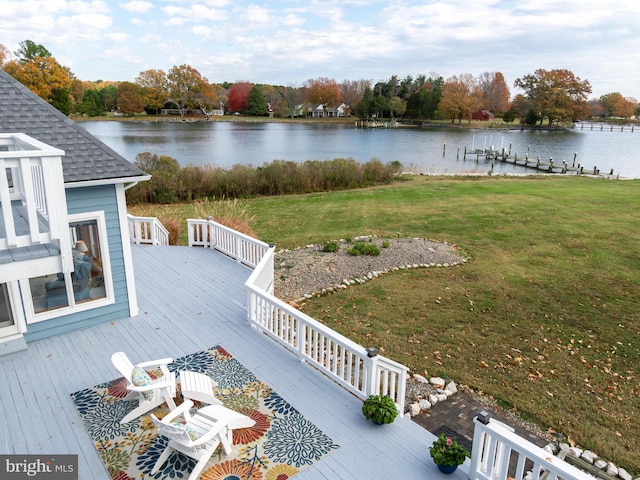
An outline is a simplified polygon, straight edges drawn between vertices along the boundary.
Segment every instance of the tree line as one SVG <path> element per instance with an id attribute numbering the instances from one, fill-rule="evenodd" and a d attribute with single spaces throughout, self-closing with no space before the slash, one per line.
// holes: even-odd
<path id="1" fill-rule="evenodd" d="M 173 67 L 168 71 L 153 69 L 140 72 L 133 82 L 82 81 L 66 67 L 60 65 L 46 48 L 26 39 L 13 54 L 0 43 L 0 67 L 20 81 L 37 94 L 67 115 L 94 117 L 116 112 L 122 115 L 157 114 L 163 109 L 171 109 L 183 117 L 189 115 L 240 114 L 254 116 L 290 117 L 354 115 L 363 120 L 380 119 L 400 119 L 420 122 L 426 120 L 470 121 L 475 111 L 486 111 L 508 123 L 518 119 L 521 123 L 533 125 L 547 121 L 549 125 L 581 120 L 592 117 L 605 118 L 629 118 L 640 113 L 637 100 L 614 92 L 592 99 L 587 99 L 592 90 L 588 80 L 582 80 L 567 69 L 537 70 L 515 80 L 513 86 L 523 92 L 512 96 L 502 72 L 485 72 L 478 76 L 467 74 L 455 75 L 445 79 L 437 74 L 400 77 L 393 75 L 387 80 L 373 84 L 368 80 L 345 80 L 341 82 L 325 77 L 308 80 L 299 85 L 277 85 L 255 84 L 248 81 L 210 83 L 196 68 L 185 64 Z"/>

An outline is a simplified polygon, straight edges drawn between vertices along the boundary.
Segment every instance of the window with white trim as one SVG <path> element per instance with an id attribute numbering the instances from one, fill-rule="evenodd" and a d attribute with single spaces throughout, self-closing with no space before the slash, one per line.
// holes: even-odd
<path id="1" fill-rule="evenodd" d="M 93 308 L 99 304 L 113 303 L 113 291 L 109 266 L 106 229 L 103 211 L 90 214 L 70 215 L 69 228 L 72 242 L 74 269 L 72 273 L 60 273 L 33 278 L 29 280 L 33 309 L 33 313 L 38 316 L 49 312 L 72 308 Z"/>

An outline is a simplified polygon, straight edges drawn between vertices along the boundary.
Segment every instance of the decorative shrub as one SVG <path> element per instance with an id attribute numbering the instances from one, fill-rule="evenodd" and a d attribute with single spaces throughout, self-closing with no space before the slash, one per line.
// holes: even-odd
<path id="1" fill-rule="evenodd" d="M 322 251 L 325 252 L 337 252 L 339 249 L 339 245 L 335 242 L 328 242 L 323 245 Z"/>
<path id="2" fill-rule="evenodd" d="M 380 249 L 375 244 L 371 243 L 360 242 L 356 242 L 353 247 L 347 250 L 349 254 L 354 256 L 363 255 L 377 256 L 380 255 Z"/>

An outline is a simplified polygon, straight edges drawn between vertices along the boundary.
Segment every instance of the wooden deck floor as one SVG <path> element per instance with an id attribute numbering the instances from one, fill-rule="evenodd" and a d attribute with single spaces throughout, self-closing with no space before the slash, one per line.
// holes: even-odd
<path id="1" fill-rule="evenodd" d="M 360 412 L 361 401 L 266 337 L 250 327 L 246 320 L 244 282 L 250 273 L 249 269 L 222 255 L 209 250 L 184 247 L 133 246 L 140 313 L 137 317 L 31 343 L 26 351 L 0 358 L 0 453 L 43 454 L 79 454 L 79 476 L 81 480 L 108 479 L 108 475 L 83 426 L 69 395 L 73 392 L 120 376 L 110 362 L 111 353 L 121 350 L 127 352 L 134 362 L 170 356 L 175 358 L 220 344 L 341 446 L 334 453 L 297 475 L 295 479 L 445 479 L 430 460 L 427 448 L 435 437 L 408 418 L 398 418 L 393 425 L 377 426 L 364 420 Z M 468 478 L 468 461 L 452 476 L 445 477 L 460 480 Z"/>

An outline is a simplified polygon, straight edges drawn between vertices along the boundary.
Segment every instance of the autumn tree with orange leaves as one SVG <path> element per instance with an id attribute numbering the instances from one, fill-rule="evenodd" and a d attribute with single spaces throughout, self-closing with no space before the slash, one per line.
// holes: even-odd
<path id="1" fill-rule="evenodd" d="M 623 97 L 619 92 L 613 92 L 608 94 L 607 94 L 600 97 L 599 101 L 603 108 L 603 112 L 605 116 L 610 116 L 614 117 L 627 118 L 634 114 L 638 103 L 633 99 Z"/>
<path id="2" fill-rule="evenodd" d="M 484 72 L 478 79 L 478 86 L 482 92 L 483 96 L 483 100 L 481 108 L 487 109 L 493 113 L 503 113 L 509 110 L 510 106 L 510 94 L 509 89 L 501 72 Z"/>
<path id="3" fill-rule="evenodd" d="M 306 101 L 314 108 L 317 106 L 322 105 L 324 110 L 335 108 L 341 104 L 342 98 L 340 88 L 335 80 L 324 77 L 321 77 L 317 79 L 311 79 L 307 81 Z"/>
<path id="4" fill-rule="evenodd" d="M 447 79 L 444 83 L 440 100 L 438 106 L 438 110 L 442 116 L 451 119 L 452 124 L 457 119 L 460 124 L 463 119 L 470 121 L 472 113 L 479 107 L 482 96 L 475 79 L 471 74 L 464 74 L 459 76 L 453 76 Z"/>
<path id="5" fill-rule="evenodd" d="M 582 80 L 567 69 L 557 69 L 551 70 L 537 69 L 534 74 L 529 74 L 517 79 L 513 85 L 522 89 L 526 98 L 531 102 L 533 108 L 541 123 L 547 118 L 549 125 L 561 121 L 575 121 L 588 117 L 589 110 L 586 97 L 592 92 L 590 84 L 587 80 Z"/>
<path id="6" fill-rule="evenodd" d="M 135 79 L 135 83 L 141 87 L 141 93 L 143 102 L 145 107 L 155 111 L 157 115 L 158 110 L 162 108 L 169 97 L 168 82 L 167 74 L 162 69 L 151 69 L 140 72 Z"/>
<path id="7" fill-rule="evenodd" d="M 212 104 L 215 99 L 209 98 L 216 93 L 210 87 L 207 79 L 202 76 L 198 70 L 188 65 L 184 64 L 180 66 L 175 66 L 170 69 L 167 75 L 168 85 L 168 96 L 167 101 L 173 103 L 179 109 L 181 117 L 185 115 L 187 108 L 201 108 L 209 102 Z"/>
<path id="8" fill-rule="evenodd" d="M 125 115 L 132 115 L 140 113 L 144 110 L 144 102 L 141 88 L 138 84 L 131 82 L 120 82 L 117 87 L 117 107 L 119 112 Z"/>
<path id="9" fill-rule="evenodd" d="M 18 58 L 4 63 L 3 69 L 9 74 L 47 102 L 53 105 L 65 114 L 70 114 L 71 102 L 70 92 L 73 75 L 68 68 L 61 66 L 46 48 L 31 41 L 27 40 L 20 44 L 20 49 L 14 53 Z"/>
<path id="10" fill-rule="evenodd" d="M 0 44 L 0 68 L 10 57 L 10 52 L 8 48 L 7 48 L 2 44 Z"/>

